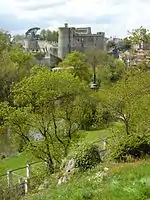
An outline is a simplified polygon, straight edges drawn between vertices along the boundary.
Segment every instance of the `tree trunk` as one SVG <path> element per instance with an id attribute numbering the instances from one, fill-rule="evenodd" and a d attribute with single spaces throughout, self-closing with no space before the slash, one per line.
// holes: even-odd
<path id="1" fill-rule="evenodd" d="M 53 162 L 51 158 L 51 157 L 48 156 L 48 159 L 46 161 L 47 167 L 51 175 L 52 174 L 54 173 L 54 169 Z"/>

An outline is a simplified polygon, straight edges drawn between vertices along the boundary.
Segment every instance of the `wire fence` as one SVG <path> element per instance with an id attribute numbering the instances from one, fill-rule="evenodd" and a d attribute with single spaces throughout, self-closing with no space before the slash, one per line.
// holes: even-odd
<path id="1" fill-rule="evenodd" d="M 33 162 L 35 163 L 27 164 L 28 165 L 15 169 L 6 171 L 8 172 L 0 175 L 0 200 L 18 200 L 27 193 L 31 190 L 34 190 L 40 182 L 40 180 L 38 177 L 38 175 L 31 175 L 33 174 L 31 168 L 31 166 L 43 163 L 41 162 Z M 23 169 L 24 171 L 24 172 L 22 171 Z"/>

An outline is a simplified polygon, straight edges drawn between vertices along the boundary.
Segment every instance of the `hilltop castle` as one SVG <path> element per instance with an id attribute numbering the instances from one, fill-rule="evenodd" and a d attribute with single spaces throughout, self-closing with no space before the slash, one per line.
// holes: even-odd
<path id="1" fill-rule="evenodd" d="M 75 50 L 79 51 L 84 52 L 89 49 L 97 49 L 104 50 L 105 48 L 105 33 L 103 32 L 99 32 L 96 34 L 92 34 L 91 31 L 91 27 L 78 28 L 72 27 L 68 27 L 68 26 L 67 22 L 64 27 L 61 27 L 57 30 L 59 30 L 58 47 L 58 57 L 61 57 L 59 58 L 64 59 L 67 54 Z"/>
<path id="2" fill-rule="evenodd" d="M 99 32 L 96 34 L 92 34 L 91 29 L 91 27 L 86 27 L 80 28 L 70 27 L 69 28 L 67 23 L 65 23 L 64 27 L 59 27 L 58 30 L 58 43 L 53 42 L 41 41 L 36 33 L 39 29 L 38 27 L 32 28 L 27 31 L 25 39 L 21 41 L 18 42 L 21 43 L 25 50 L 38 52 L 39 51 L 45 52 L 45 56 L 41 61 L 42 64 L 46 64 L 51 65 L 54 61 L 56 57 L 61 58 L 59 59 L 64 59 L 66 55 L 76 50 L 78 51 L 85 52 L 86 50 L 93 49 L 105 50 L 105 33 L 103 32 Z"/>

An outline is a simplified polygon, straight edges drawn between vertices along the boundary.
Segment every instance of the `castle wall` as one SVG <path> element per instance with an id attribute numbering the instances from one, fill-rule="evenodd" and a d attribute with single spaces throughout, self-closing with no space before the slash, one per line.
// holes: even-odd
<path id="1" fill-rule="evenodd" d="M 74 45 L 72 49 L 79 50 L 84 51 L 82 52 L 86 51 L 86 50 L 91 48 L 91 49 L 95 48 L 93 49 L 99 49 L 104 50 L 104 37 L 97 35 L 86 35 L 82 36 L 75 36 L 74 39 Z"/>
<path id="2" fill-rule="evenodd" d="M 58 43 L 58 57 L 62 58 L 63 60 L 64 58 L 70 51 L 70 41 L 71 43 L 70 32 L 71 34 L 70 28 L 69 28 L 67 26 L 59 28 L 59 32 L 58 36 L 59 34 Z"/>
<path id="3" fill-rule="evenodd" d="M 63 27 L 59 28 L 59 32 L 58 47 L 58 57 L 61 57 L 59 58 L 64 59 L 66 55 L 72 51 L 76 50 L 79 51 L 84 52 L 89 49 L 94 49 L 105 50 L 105 33 L 101 32 L 100 32 L 96 34 L 91 34 L 91 30 L 90 27 L 84 28 L 68 28 L 67 24 L 65 24 L 65 27 Z M 86 34 L 84 33 L 85 31 L 86 33 Z"/>

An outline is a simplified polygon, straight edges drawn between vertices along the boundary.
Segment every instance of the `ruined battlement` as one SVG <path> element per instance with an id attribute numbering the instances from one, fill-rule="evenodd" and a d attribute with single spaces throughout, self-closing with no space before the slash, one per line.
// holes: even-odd
<path id="1" fill-rule="evenodd" d="M 24 48 L 25 50 L 30 51 L 42 51 L 45 53 L 46 57 L 52 57 L 52 55 L 61 59 L 65 59 L 66 55 L 76 50 L 77 51 L 84 52 L 87 50 L 92 49 L 105 50 L 105 33 L 103 32 L 99 32 L 95 34 L 92 34 L 91 27 L 78 27 L 80 28 L 72 27 L 68 27 L 68 23 L 65 23 L 64 27 L 59 27 L 58 30 L 58 35 L 59 35 L 58 39 L 58 43 L 45 41 L 39 39 L 39 35 L 35 33 L 37 33 L 37 32 L 40 28 L 37 27 L 29 29 L 26 33 L 26 37 L 24 40 L 18 41 Z"/>
<path id="2" fill-rule="evenodd" d="M 59 58 L 64 59 L 67 54 L 75 50 L 79 51 L 84 52 L 88 49 L 95 49 L 104 50 L 105 48 L 105 33 L 103 32 L 99 32 L 96 34 L 92 34 L 91 27 L 84 27 L 78 28 L 72 27 L 68 27 L 68 26 L 67 22 L 64 27 L 60 27 L 59 29 L 58 48 L 58 57 L 61 57 Z"/>

